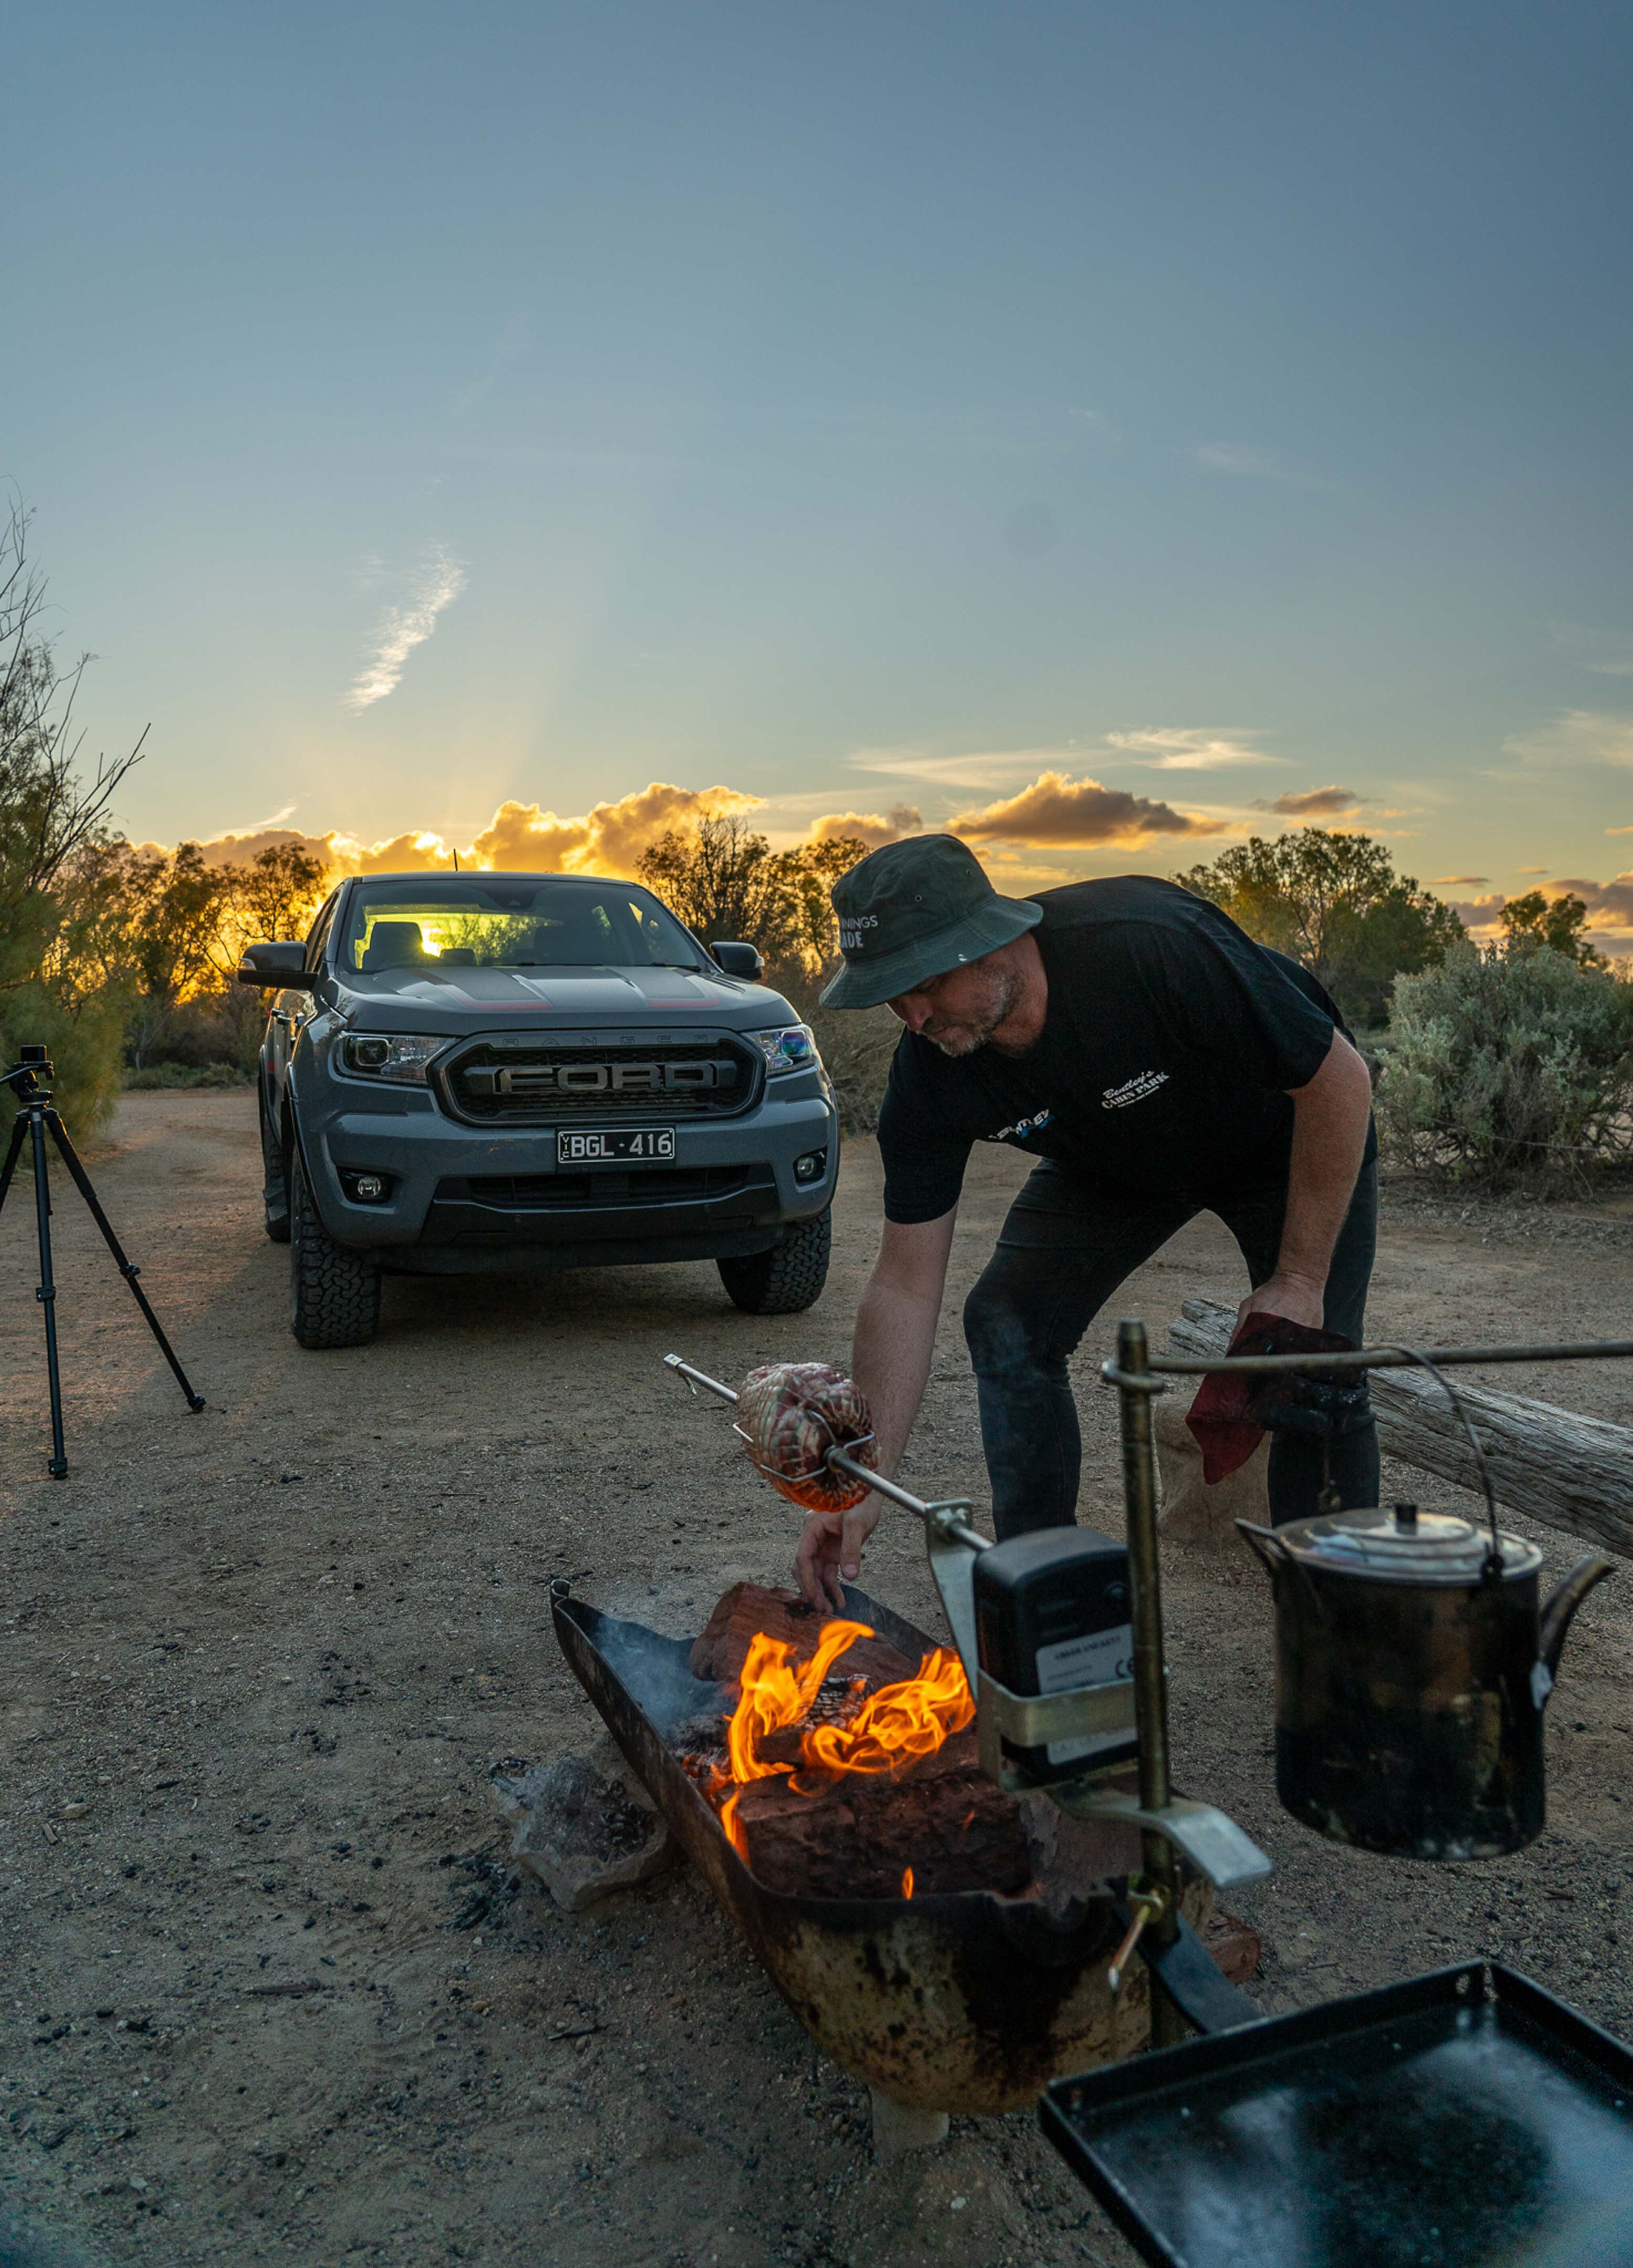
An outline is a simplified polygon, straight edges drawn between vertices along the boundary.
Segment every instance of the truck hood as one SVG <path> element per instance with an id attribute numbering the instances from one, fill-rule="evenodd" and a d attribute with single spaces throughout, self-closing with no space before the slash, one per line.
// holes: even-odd
<path id="1" fill-rule="evenodd" d="M 451 1036 L 495 1028 L 569 1028 L 605 1020 L 624 1025 L 711 1024 L 739 1031 L 796 1020 L 785 999 L 769 988 L 717 975 L 674 968 L 575 966 L 522 972 L 496 968 L 458 968 L 436 973 L 405 967 L 367 976 L 337 976 L 335 1006 L 357 1029 L 449 1033 Z"/>

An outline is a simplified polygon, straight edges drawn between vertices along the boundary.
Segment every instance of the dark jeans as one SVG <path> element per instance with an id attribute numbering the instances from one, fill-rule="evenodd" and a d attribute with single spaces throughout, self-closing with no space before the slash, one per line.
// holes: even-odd
<path id="1" fill-rule="evenodd" d="M 1120 1284 L 1201 1211 L 1213 1211 L 1235 1236 L 1254 1286 L 1275 1273 L 1285 1204 L 1285 1184 L 1213 1196 L 1141 1197 L 1098 1189 L 1047 1160 L 1034 1169 L 1011 1208 L 992 1257 L 967 1299 L 963 1322 L 977 1382 L 982 1439 L 999 1538 L 1076 1521 L 1081 1436 L 1066 1364 L 1089 1325 Z M 1335 1250 L 1325 1295 L 1325 1327 L 1360 1343 L 1377 1233 L 1377 1169 L 1364 1167 Z M 1272 1520 L 1278 1522 L 1315 1513 L 1324 1473 L 1323 1443 L 1279 1432 L 1274 1436 L 1268 1478 Z M 1332 1475 L 1345 1507 L 1378 1502 L 1379 1470 L 1375 1426 L 1370 1422 L 1330 1445 Z"/>

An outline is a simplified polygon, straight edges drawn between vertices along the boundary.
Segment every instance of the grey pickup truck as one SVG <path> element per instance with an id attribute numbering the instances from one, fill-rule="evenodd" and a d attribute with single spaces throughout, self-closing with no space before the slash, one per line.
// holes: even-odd
<path id="1" fill-rule="evenodd" d="M 810 1032 L 779 994 L 759 983 L 760 954 L 742 941 L 702 946 L 644 888 L 615 881 L 517 873 L 352 877 L 335 890 L 305 939 L 249 945 L 237 975 L 272 996 L 258 1079 L 268 1235 L 291 1245 L 291 1329 L 308 1349 L 363 1345 L 376 1333 L 382 1277 L 712 1259 L 735 1305 L 754 1314 L 799 1312 L 819 1299 L 826 1277 L 840 1136 L 833 1092 Z"/>

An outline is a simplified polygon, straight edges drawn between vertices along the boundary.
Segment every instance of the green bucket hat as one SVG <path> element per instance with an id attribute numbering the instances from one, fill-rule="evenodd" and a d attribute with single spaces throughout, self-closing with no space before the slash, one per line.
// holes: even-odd
<path id="1" fill-rule="evenodd" d="M 895 843 L 872 853 L 837 880 L 830 895 L 839 922 L 842 966 L 820 994 L 821 1005 L 839 1009 L 872 1008 L 966 962 L 972 962 L 1012 941 L 1043 918 L 1038 903 L 999 896 L 972 852 L 957 837 L 926 835 Z"/>

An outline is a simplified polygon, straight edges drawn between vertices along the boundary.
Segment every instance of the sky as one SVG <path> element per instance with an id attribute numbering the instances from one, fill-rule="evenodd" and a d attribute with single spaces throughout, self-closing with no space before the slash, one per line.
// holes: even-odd
<path id="1" fill-rule="evenodd" d="M 1363 827 L 1476 923 L 1527 887 L 1577 887 L 1612 945 L 1633 945 L 1633 563 L 1630 12 L 1617 5 L 1100 6 L 1085 0 L 554 5 L 121 6 L 93 4 L 22 14 L 9 29 L 0 470 L 26 503 L 63 649 L 97 653 L 80 708 L 88 752 L 150 736 L 117 811 L 133 840 L 321 838 L 351 863 L 437 862 L 455 846 L 497 859 L 626 865 L 654 828 L 707 808 L 740 808 L 776 841 L 957 826 L 1005 887 L 1182 866 L 1306 821 Z"/>

